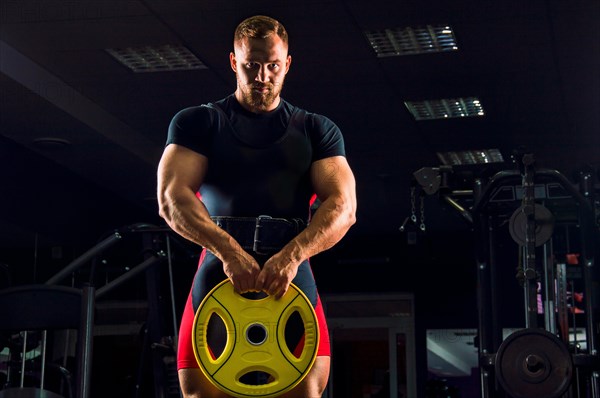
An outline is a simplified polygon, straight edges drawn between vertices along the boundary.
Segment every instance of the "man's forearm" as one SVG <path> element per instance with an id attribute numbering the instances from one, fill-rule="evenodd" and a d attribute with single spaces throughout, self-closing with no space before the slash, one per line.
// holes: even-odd
<path id="1" fill-rule="evenodd" d="M 331 248 L 340 241 L 355 222 L 355 207 L 350 199 L 341 197 L 330 197 L 321 204 L 315 213 L 308 227 L 289 243 L 282 251 L 289 251 L 289 258 L 298 263 L 315 255 Z"/>
<path id="2" fill-rule="evenodd" d="M 219 258 L 223 260 L 234 252 L 242 249 L 236 241 L 228 234 L 214 223 L 203 203 L 193 194 L 188 194 L 169 195 L 162 201 L 160 214 L 170 227 L 181 236 L 209 250 Z"/>

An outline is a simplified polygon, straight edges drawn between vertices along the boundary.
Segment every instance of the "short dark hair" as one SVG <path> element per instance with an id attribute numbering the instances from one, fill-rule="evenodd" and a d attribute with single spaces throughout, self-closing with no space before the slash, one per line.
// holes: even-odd
<path id="1" fill-rule="evenodd" d="M 244 38 L 253 38 L 264 39 L 270 37 L 273 33 L 280 37 L 285 44 L 288 45 L 288 35 L 286 29 L 280 22 L 273 18 L 262 15 L 257 15 L 248 18 L 241 22 L 237 27 L 234 34 L 234 44 Z"/>

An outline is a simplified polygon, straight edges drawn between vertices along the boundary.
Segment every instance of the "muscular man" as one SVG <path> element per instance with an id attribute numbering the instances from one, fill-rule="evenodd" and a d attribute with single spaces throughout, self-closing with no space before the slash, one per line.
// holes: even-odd
<path id="1" fill-rule="evenodd" d="M 231 68 L 236 73 L 237 87 L 233 94 L 217 102 L 184 109 L 175 116 L 170 124 L 167 144 L 158 168 L 158 195 L 160 214 L 174 231 L 204 248 L 181 323 L 178 351 L 178 366 L 181 389 L 186 398 L 228 397 L 210 383 L 200 370 L 193 354 L 191 333 L 194 313 L 204 297 L 219 282 L 228 277 L 237 293 L 264 292 L 277 298 L 285 294 L 292 282 L 306 294 L 317 311 L 321 339 L 315 363 L 303 381 L 282 397 L 320 398 L 329 378 L 330 352 L 326 321 L 308 259 L 335 245 L 355 222 L 356 197 L 354 176 L 345 158 L 343 138 L 337 126 L 326 117 L 297 108 L 280 97 L 284 80 L 291 63 L 286 29 L 277 20 L 263 16 L 254 16 L 240 23 L 234 34 L 234 50 L 230 55 Z M 253 244 L 251 236 L 258 216 L 261 220 L 261 243 Z M 308 204 L 315 193 L 321 204 L 312 215 Z"/>

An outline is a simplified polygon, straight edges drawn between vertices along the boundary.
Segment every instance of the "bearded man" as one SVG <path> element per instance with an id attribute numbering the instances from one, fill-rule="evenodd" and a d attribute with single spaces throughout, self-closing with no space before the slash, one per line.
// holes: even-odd
<path id="1" fill-rule="evenodd" d="M 182 393 L 187 398 L 216 398 L 230 396 L 214 386 L 200 370 L 192 349 L 192 331 L 194 314 L 205 296 L 220 282 L 228 278 L 237 293 L 263 292 L 277 299 L 284 295 L 292 283 L 302 290 L 313 306 L 317 315 L 320 338 L 316 360 L 305 378 L 281 397 L 320 398 L 327 384 L 330 367 L 330 346 L 326 320 L 309 260 L 313 256 L 336 245 L 355 222 L 356 200 L 354 176 L 346 159 L 343 137 L 337 125 L 326 117 L 294 106 L 280 97 L 292 59 L 288 52 L 288 34 L 280 22 L 267 16 L 253 16 L 241 22 L 234 33 L 234 51 L 230 53 L 230 63 L 237 80 L 237 87 L 234 93 L 216 102 L 186 108 L 176 114 L 170 124 L 166 146 L 158 168 L 158 197 L 160 214 L 174 231 L 203 248 L 197 270 L 181 322 L 178 349 L 178 369 Z M 261 242 L 252 241 L 254 229 L 261 222 Z M 316 211 L 311 212 L 309 203 L 317 197 L 320 203 Z"/>

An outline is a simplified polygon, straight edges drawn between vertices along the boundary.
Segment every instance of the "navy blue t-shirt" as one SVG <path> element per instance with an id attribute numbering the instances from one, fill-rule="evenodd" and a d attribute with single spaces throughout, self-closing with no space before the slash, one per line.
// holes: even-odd
<path id="1" fill-rule="evenodd" d="M 344 141 L 339 128 L 329 119 L 324 116 L 308 112 L 292 105 L 282 99 L 276 110 L 265 114 L 257 114 L 247 111 L 239 104 L 233 94 L 215 103 L 186 108 L 176 114 L 170 123 L 167 145 L 173 143 L 184 146 L 208 158 L 208 170 L 200 191 L 203 201 L 211 215 L 250 217 L 265 215 L 274 217 L 308 219 L 309 201 L 313 193 L 310 183 L 309 171 L 312 162 L 332 156 L 345 156 Z"/>

